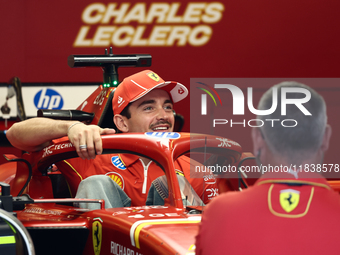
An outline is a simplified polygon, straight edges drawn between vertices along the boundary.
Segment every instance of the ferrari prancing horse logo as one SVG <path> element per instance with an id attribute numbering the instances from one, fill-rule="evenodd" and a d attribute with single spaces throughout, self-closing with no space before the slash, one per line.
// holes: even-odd
<path id="1" fill-rule="evenodd" d="M 280 190 L 280 204 L 283 209 L 288 213 L 294 210 L 297 206 L 299 202 L 300 195 L 300 191 L 295 190 L 291 189 Z"/>
<path id="2" fill-rule="evenodd" d="M 101 250 L 102 238 L 102 220 L 99 218 L 95 218 L 93 219 L 92 228 L 92 234 L 94 253 L 95 255 L 99 255 Z"/>
<path id="3" fill-rule="evenodd" d="M 158 82 L 160 79 L 158 75 L 152 72 L 147 73 L 148 76 L 155 81 Z"/>

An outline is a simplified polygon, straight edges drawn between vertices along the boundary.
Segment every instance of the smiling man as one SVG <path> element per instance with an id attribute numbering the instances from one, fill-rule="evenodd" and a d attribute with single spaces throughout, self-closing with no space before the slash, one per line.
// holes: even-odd
<path id="1" fill-rule="evenodd" d="M 126 78 L 118 87 L 114 95 L 113 101 L 114 121 L 118 129 L 122 132 L 169 132 L 173 131 L 174 120 L 173 109 L 173 103 L 176 103 L 187 97 L 188 93 L 186 87 L 179 83 L 175 82 L 164 82 L 158 75 L 151 71 L 146 70 Z"/>
<path id="2" fill-rule="evenodd" d="M 117 124 L 122 132 L 148 132 L 152 131 L 157 132 L 171 132 L 173 128 L 174 122 L 173 105 L 171 101 L 167 92 L 159 89 L 154 89 L 156 90 L 150 92 L 142 98 L 138 99 L 135 103 L 128 107 L 129 112 L 133 112 L 135 118 L 131 118 L 131 113 L 129 118 L 120 114 L 116 114 L 113 121 Z M 154 114 L 157 109 L 158 105 L 162 107 L 164 111 L 162 114 L 163 116 L 159 118 Z"/>
<path id="3" fill-rule="evenodd" d="M 95 125 L 88 125 L 75 121 L 62 121 L 43 118 L 34 118 L 13 125 L 7 133 L 8 140 L 15 146 L 23 150 L 30 151 L 40 150 L 58 139 L 67 135 L 76 149 L 78 154 L 83 160 L 77 158 L 63 161 L 57 164 L 70 186 L 73 195 L 77 191 L 76 197 L 85 198 L 105 199 L 107 207 L 119 207 L 133 205 L 145 205 L 149 189 L 153 181 L 164 174 L 162 169 L 149 159 L 129 154 L 108 154 L 102 155 L 102 146 L 101 135 L 115 133 L 114 129 L 103 129 Z M 177 82 L 166 82 L 151 70 L 146 70 L 125 78 L 115 91 L 112 102 L 114 115 L 113 120 L 118 130 L 123 133 L 134 132 L 172 132 L 174 127 L 174 118 L 173 105 L 187 97 L 188 91 L 185 86 Z M 203 190 L 216 189 L 216 184 L 211 181 L 203 184 L 204 179 L 190 179 L 190 160 L 186 157 L 180 157 L 175 163 L 176 170 L 180 176 L 185 176 L 205 204 L 214 196 Z M 90 205 L 91 210 L 96 208 Z"/>

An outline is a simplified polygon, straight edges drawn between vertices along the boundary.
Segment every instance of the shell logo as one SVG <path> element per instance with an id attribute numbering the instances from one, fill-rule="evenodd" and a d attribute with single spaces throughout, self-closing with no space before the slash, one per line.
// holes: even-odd
<path id="1" fill-rule="evenodd" d="M 124 190 L 125 183 L 123 177 L 119 174 L 115 172 L 110 172 L 106 174 L 108 176 L 115 182 Z"/>

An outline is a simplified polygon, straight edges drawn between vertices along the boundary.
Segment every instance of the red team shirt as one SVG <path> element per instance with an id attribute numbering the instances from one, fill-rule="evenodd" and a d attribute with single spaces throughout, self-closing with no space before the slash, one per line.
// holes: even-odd
<path id="1" fill-rule="evenodd" d="M 326 180 L 320 175 L 312 173 L 299 173 L 295 178 L 290 174 L 286 174 L 283 179 L 266 174 L 256 182 L 254 186 L 240 192 L 228 192 L 220 195 L 205 207 L 199 233 L 196 238 L 196 254 L 273 254 L 277 255 L 284 254 L 339 254 L 340 218 L 340 197 L 338 193 L 331 189 Z"/>
<path id="2" fill-rule="evenodd" d="M 93 175 L 107 175 L 119 185 L 131 199 L 131 206 L 136 206 L 145 205 L 149 189 L 153 180 L 165 174 L 161 168 L 157 166 L 155 162 L 151 161 L 145 166 L 138 156 L 130 154 L 106 154 L 95 157 L 97 159 L 89 160 L 82 160 L 78 158 L 61 161 L 57 165 L 67 180 L 73 197 L 75 196 L 79 183 L 86 178 Z M 182 156 L 175 161 L 175 168 L 177 173 L 185 176 L 188 180 L 198 195 L 202 198 L 204 193 L 203 203 L 207 203 L 218 194 L 216 180 L 212 177 L 204 179 L 200 178 L 190 178 L 190 168 L 195 167 L 190 162 L 189 158 L 185 156 Z"/>

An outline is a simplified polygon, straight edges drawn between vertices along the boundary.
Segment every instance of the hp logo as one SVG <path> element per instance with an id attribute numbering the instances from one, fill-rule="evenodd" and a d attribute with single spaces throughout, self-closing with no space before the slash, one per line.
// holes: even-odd
<path id="1" fill-rule="evenodd" d="M 60 94 L 56 91 L 52 89 L 47 88 L 44 88 L 37 93 L 34 98 L 34 103 L 38 110 L 39 109 L 61 109 L 63 106 L 63 100 Z"/>

